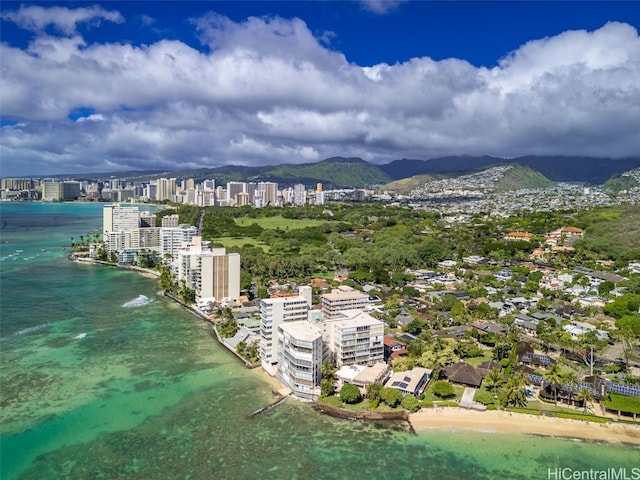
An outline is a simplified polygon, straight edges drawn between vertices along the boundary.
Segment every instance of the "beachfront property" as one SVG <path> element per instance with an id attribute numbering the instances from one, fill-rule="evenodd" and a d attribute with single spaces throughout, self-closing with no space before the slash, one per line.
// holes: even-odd
<path id="1" fill-rule="evenodd" d="M 337 386 L 338 390 L 346 383 L 356 385 L 364 395 L 367 386 L 376 383 L 383 385 L 393 373 L 391 366 L 383 362 L 377 362 L 370 366 L 353 364 L 354 365 L 345 365 L 338 369 L 335 374 L 337 381 Z"/>
<path id="2" fill-rule="evenodd" d="M 261 339 L 259 352 L 262 366 L 270 375 L 275 376 L 277 370 L 278 356 L 278 343 L 276 338 L 278 326 L 285 323 L 298 321 L 307 320 L 312 300 L 312 292 L 311 287 L 303 286 L 299 290 L 299 295 L 294 297 L 283 297 L 263 299 L 260 302 L 260 312 L 261 324 L 260 333 Z"/>
<path id="3" fill-rule="evenodd" d="M 321 328 L 305 320 L 283 323 L 277 326 L 277 364 L 276 377 L 292 390 L 295 396 L 315 401 L 320 395 L 320 383 L 322 375 L 321 369 L 324 356 L 324 348 Z"/>
<path id="4" fill-rule="evenodd" d="M 421 367 L 414 367 L 412 370 L 396 372 L 387 380 L 385 387 L 392 388 L 399 390 L 404 394 L 409 394 L 417 397 L 423 393 L 431 377 L 432 370 Z"/>
<path id="5" fill-rule="evenodd" d="M 329 293 L 322 295 L 322 313 L 325 320 L 331 320 L 339 318 L 341 311 L 357 309 L 366 309 L 372 303 L 368 295 L 347 286 L 341 286 Z"/>
<path id="6" fill-rule="evenodd" d="M 45 180 L 41 183 L 42 193 L 42 200 L 46 202 L 52 202 L 72 200 L 76 200 L 81 194 L 80 182 L 74 181 Z"/>
<path id="7" fill-rule="evenodd" d="M 103 233 L 106 237 L 110 232 L 129 232 L 140 227 L 140 212 L 138 207 L 124 206 L 117 204 L 113 204 L 103 206 Z"/>
<path id="8" fill-rule="evenodd" d="M 325 320 L 325 339 L 337 366 L 356 364 L 371 364 L 384 360 L 384 322 L 383 322 L 360 310 L 348 310 L 340 313 L 340 317 L 336 319 Z"/>
<path id="9" fill-rule="evenodd" d="M 186 286 L 196 292 L 196 299 L 209 298 L 214 298 L 218 301 L 225 299 L 237 299 L 240 295 L 240 255 L 236 253 L 227 254 L 225 248 L 211 248 L 210 242 L 204 241 L 198 235 L 192 238 L 191 243 L 185 244 L 178 250 L 174 265 L 177 270 L 178 282 L 184 281 Z"/>
<path id="10" fill-rule="evenodd" d="M 191 242 L 193 238 L 199 234 L 197 227 L 185 224 L 181 224 L 175 227 L 161 227 L 160 246 L 160 250 L 162 254 L 174 258 L 178 255 L 178 251 L 182 246 Z"/>

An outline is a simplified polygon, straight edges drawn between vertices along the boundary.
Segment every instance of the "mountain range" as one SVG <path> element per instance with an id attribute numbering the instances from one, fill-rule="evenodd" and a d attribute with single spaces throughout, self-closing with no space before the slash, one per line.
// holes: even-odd
<path id="1" fill-rule="evenodd" d="M 302 183 L 309 187 L 321 182 L 326 188 L 352 187 L 357 188 L 379 186 L 392 187 L 400 181 L 416 184 L 423 180 L 453 177 L 480 171 L 490 167 L 504 165 L 520 166 L 537 173 L 524 175 L 525 179 L 531 180 L 536 175 L 534 183 L 540 184 L 542 178 L 555 182 L 583 183 L 589 185 L 599 185 L 613 181 L 623 173 L 640 167 L 640 157 L 617 159 L 586 157 L 526 156 L 509 159 L 489 156 L 449 156 L 425 160 L 403 159 L 380 165 L 369 163 L 360 158 L 333 157 L 315 163 L 274 165 L 255 167 L 231 166 L 169 171 L 125 172 L 116 176 L 134 181 L 149 180 L 162 177 L 191 178 L 198 180 L 215 178 L 217 185 L 232 181 L 272 181 L 284 185 Z M 105 177 L 105 174 L 85 175 L 81 177 Z M 512 188 L 517 188 L 517 180 L 513 180 Z M 532 186 L 525 181 L 523 187 Z"/>

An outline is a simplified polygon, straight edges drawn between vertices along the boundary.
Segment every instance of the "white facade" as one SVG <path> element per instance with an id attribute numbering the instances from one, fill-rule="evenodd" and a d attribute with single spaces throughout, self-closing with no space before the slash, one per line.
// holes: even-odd
<path id="1" fill-rule="evenodd" d="M 265 206 L 269 205 L 273 206 L 277 205 L 278 195 L 278 184 L 271 182 L 260 182 L 257 186 L 256 194 L 260 196 L 262 200 L 261 206 Z"/>
<path id="2" fill-rule="evenodd" d="M 197 236 L 192 239 L 191 243 L 180 248 L 177 255 L 178 281 L 185 281 L 187 287 L 194 290 L 197 298 L 214 298 L 219 301 L 225 298 L 232 299 L 238 298 L 240 294 L 240 255 L 236 253 L 227 254 L 224 248 L 211 249 L 208 242 L 202 242 L 201 237 Z"/>
<path id="3" fill-rule="evenodd" d="M 376 362 L 382 362 L 384 357 L 384 347 L 383 343 L 384 331 L 384 323 L 368 314 L 359 310 L 343 311 L 341 319 L 330 321 L 325 324 L 328 332 L 328 349 L 333 353 L 337 366 L 357 364 L 372 364 Z"/>
<path id="4" fill-rule="evenodd" d="M 64 196 L 63 187 L 62 183 L 57 181 L 42 181 L 42 201 L 59 201 L 63 200 Z"/>
<path id="5" fill-rule="evenodd" d="M 342 311 L 356 309 L 366 309 L 372 303 L 369 299 L 368 295 L 347 286 L 341 286 L 330 293 L 322 295 L 322 309 L 323 317 L 329 320 L 339 318 Z"/>
<path id="6" fill-rule="evenodd" d="M 323 358 L 323 348 L 322 331 L 316 326 L 306 321 L 296 321 L 279 325 L 277 331 L 277 376 L 283 383 L 289 387 L 296 396 L 314 400 L 318 398 L 320 393 L 321 370 Z"/>
<path id="7" fill-rule="evenodd" d="M 277 327 L 283 323 L 306 320 L 307 318 L 310 305 L 305 297 L 299 296 L 297 297 L 287 297 L 263 299 L 260 303 L 261 329 L 260 356 L 263 368 L 273 376 L 276 372 L 276 367 L 278 359 L 277 354 L 277 339 L 273 337 L 277 334 Z"/>
<path id="8" fill-rule="evenodd" d="M 173 200 L 176 194 L 176 178 L 161 178 L 157 180 L 156 199 L 161 201 L 164 200 Z"/>
<path id="9" fill-rule="evenodd" d="M 194 237 L 198 235 L 198 230 L 195 226 L 181 225 L 174 228 L 161 228 L 161 252 L 164 254 L 168 254 L 175 258 L 177 257 L 179 248 L 186 244 L 189 244 Z"/>
<path id="10" fill-rule="evenodd" d="M 103 232 L 106 237 L 108 232 L 129 232 L 139 227 L 140 221 L 140 213 L 137 207 L 126 207 L 115 204 L 110 205 L 105 205 L 103 208 Z"/>

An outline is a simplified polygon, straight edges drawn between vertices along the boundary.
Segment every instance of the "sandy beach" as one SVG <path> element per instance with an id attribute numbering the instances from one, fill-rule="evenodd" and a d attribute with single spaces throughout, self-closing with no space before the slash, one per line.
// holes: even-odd
<path id="1" fill-rule="evenodd" d="M 602 424 L 582 421 L 522 414 L 518 414 L 501 411 L 487 411 L 483 412 L 456 408 L 438 408 L 434 409 L 425 409 L 410 415 L 410 423 L 417 432 L 433 429 L 442 430 L 467 430 L 487 432 L 514 433 L 521 433 L 547 436 L 572 438 L 588 440 L 640 445 L 640 425 L 632 425 L 616 423 Z"/>

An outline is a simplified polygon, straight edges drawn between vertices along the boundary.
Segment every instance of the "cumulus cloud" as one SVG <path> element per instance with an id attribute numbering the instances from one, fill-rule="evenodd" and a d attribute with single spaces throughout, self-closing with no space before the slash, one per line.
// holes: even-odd
<path id="1" fill-rule="evenodd" d="M 395 64 L 359 65 L 348 62 L 343 54 L 324 47 L 302 20 L 267 17 L 235 22 L 214 12 L 191 21 L 205 48 L 197 49 L 177 40 L 162 40 L 145 46 L 122 43 L 91 43 L 68 26 L 63 37 L 39 33 L 25 50 L 6 43 L 0 44 L 3 117 L 15 121 L 0 130 L 0 154 L 3 160 L 3 174 L 44 172 L 53 173 L 123 169 L 212 167 L 224 164 L 244 165 L 312 162 L 335 155 L 356 156 L 375 162 L 456 154 L 484 154 L 507 157 L 536 154 L 624 157 L 640 153 L 640 38 L 633 26 L 611 22 L 594 31 L 568 31 L 553 37 L 533 40 L 504 56 L 494 68 L 475 67 L 463 59 L 434 60 L 426 56 Z M 73 10 L 72 18 L 95 18 Z M 89 112 L 73 121 L 72 112 Z"/>
<path id="2" fill-rule="evenodd" d="M 61 7 L 47 7 L 35 6 L 22 6 L 18 11 L 9 11 L 2 14 L 2 18 L 13 22 L 23 29 L 38 33 L 44 32 L 46 28 L 52 26 L 59 32 L 69 36 L 75 34 L 77 23 L 84 23 L 99 24 L 101 20 L 105 20 L 121 24 L 124 20 L 120 13 L 116 11 L 108 11 L 97 5 L 82 8 L 72 9 Z"/>

